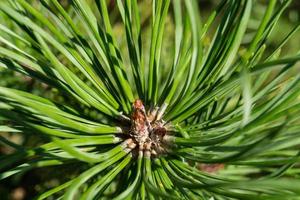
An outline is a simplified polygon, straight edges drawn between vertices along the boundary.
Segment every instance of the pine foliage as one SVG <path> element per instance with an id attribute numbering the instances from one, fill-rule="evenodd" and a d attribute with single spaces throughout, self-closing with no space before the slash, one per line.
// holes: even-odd
<path id="1" fill-rule="evenodd" d="M 0 2 L 0 12 L 3 19 L 0 25 L 0 66 L 12 70 L 39 81 L 56 91 L 64 100 L 59 101 L 8 87 L 0 86 L 0 132 L 29 135 L 39 138 L 40 142 L 35 147 L 28 147 L 17 144 L 0 135 L 0 142 L 15 149 L 14 153 L 0 157 L 0 180 L 37 168 L 46 167 L 54 171 L 64 166 L 75 175 L 67 175 L 59 185 L 44 192 L 37 198 L 41 200 L 49 198 L 69 200 L 80 199 L 168 199 L 300 199 L 299 161 L 300 129 L 300 75 L 295 65 L 300 59 L 300 51 L 293 55 L 281 57 L 280 50 L 298 30 L 299 26 L 287 32 L 285 37 L 277 47 L 268 48 L 268 39 L 280 17 L 291 1 L 287 0 L 280 1 L 270 0 L 256 29 L 249 27 L 256 1 L 240 0 L 223 0 L 207 19 L 202 19 L 197 0 L 152 1 L 151 15 L 147 22 L 142 22 L 143 13 L 137 0 L 115 1 L 126 40 L 126 51 L 121 50 L 107 1 L 96 0 L 91 3 L 85 0 L 73 0 L 69 7 L 64 7 L 56 0 L 46 0 L 32 1 L 20 0 Z M 163 135 L 158 140 L 163 150 L 142 148 L 135 134 L 140 126 L 134 124 L 138 112 L 155 118 L 146 126 Z M 175 28 L 171 36 L 166 34 L 166 23 L 171 21 Z M 133 105 L 138 98 L 145 108 L 145 113 Z M 163 43 L 172 40 L 172 49 L 166 50 Z M 245 35 L 252 35 L 251 40 L 244 42 Z M 149 37 L 144 33 L 147 28 L 151 33 Z"/>

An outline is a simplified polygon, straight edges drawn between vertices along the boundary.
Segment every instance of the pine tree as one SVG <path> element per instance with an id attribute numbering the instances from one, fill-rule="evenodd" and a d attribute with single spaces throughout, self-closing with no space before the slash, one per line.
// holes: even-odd
<path id="1" fill-rule="evenodd" d="M 73 0 L 69 6 L 64 6 L 56 0 L 22 1 L 1 0 L 0 11 L 4 19 L 0 27 L 0 66 L 42 82 L 58 94 L 56 98 L 48 98 L 8 87 L 0 86 L 0 131 L 34 136 L 39 141 L 34 147 L 21 146 L 0 135 L 0 142 L 15 149 L 14 153 L 0 157 L 0 179 L 4 179 L 35 168 L 48 167 L 52 170 L 67 168 L 70 174 L 61 173 L 60 183 L 47 191 L 43 191 L 37 199 L 157 199 L 300 199 L 299 156 L 300 76 L 295 65 L 300 58 L 300 51 L 294 55 L 282 57 L 280 50 L 299 28 L 299 24 L 289 31 L 277 47 L 268 48 L 269 37 L 280 17 L 291 1 L 269 0 L 259 24 L 255 30 L 249 28 L 249 22 L 253 16 L 253 7 L 256 1 L 249 0 L 223 0 L 205 20 L 201 17 L 198 2 L 194 0 L 152 1 L 150 19 L 143 20 L 145 10 L 141 10 L 139 0 L 115 0 L 117 12 L 111 12 L 106 0 Z M 116 34 L 112 13 L 120 17 L 124 31 L 121 39 L 126 39 L 126 51 L 120 50 L 121 43 Z M 167 22 L 173 24 L 174 29 L 170 35 L 165 32 Z M 247 43 L 243 40 L 246 34 L 253 36 Z M 167 41 L 171 42 L 171 49 L 164 48 Z"/>

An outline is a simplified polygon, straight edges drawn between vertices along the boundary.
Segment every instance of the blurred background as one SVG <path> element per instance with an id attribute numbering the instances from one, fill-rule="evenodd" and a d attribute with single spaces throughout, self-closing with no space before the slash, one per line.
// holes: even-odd
<path id="1" fill-rule="evenodd" d="M 63 168 L 52 170 L 51 168 L 35 169 L 0 181 L 0 200 L 10 199 L 15 200 L 32 199 L 39 193 L 58 184 L 59 182 L 72 176 L 76 176 L 76 172 L 71 175 L 67 166 Z M 32 79 L 6 69 L 0 64 L 0 86 L 14 88 L 30 92 L 53 100 L 57 102 L 67 102 L 72 105 L 72 99 L 61 95 L 54 89 L 44 84 Z M 268 46 L 266 51 L 271 50 L 276 47 L 285 36 L 290 31 L 300 22 L 300 1 L 294 0 L 288 9 L 284 13 L 274 30 L 269 41 L 267 43 Z M 112 23 L 123 55 L 127 54 L 126 40 L 124 31 L 120 16 L 114 0 L 107 1 Z M 254 2 L 254 7 L 252 11 L 252 18 L 248 26 L 248 30 L 243 41 L 243 46 L 246 46 L 253 36 L 265 11 L 267 1 L 259 0 Z M 174 28 L 171 8 L 165 30 L 163 48 L 162 65 L 167 65 L 171 64 L 172 56 L 171 54 L 172 50 L 174 35 Z M 144 48 L 148 49 L 149 43 L 148 39 L 151 34 L 149 25 L 151 21 L 151 0 L 140 0 L 139 5 L 141 12 L 141 18 Z M 18 134 L 12 134 L 4 132 L 0 132 L 1 137 L 22 145 L 28 147 L 35 146 L 41 143 L 41 138 L 37 137 L 34 133 Z M 296 53 L 300 48 L 300 32 L 298 31 L 281 50 L 280 56 Z M 219 0 L 199 0 L 199 6 L 204 23 L 206 18 L 216 6 Z M 4 14 L 0 12 L 0 24 L 5 24 L 13 31 L 18 33 L 18 29 L 16 25 L 9 21 Z M 0 162 L 2 156 L 13 153 L 13 149 L 3 145 L 0 139 Z M 72 15 L 73 11 L 70 5 L 73 0 L 60 0 L 61 3 Z M 213 32 L 213 28 L 211 34 L 204 40 L 207 45 L 210 43 Z M 40 5 L 38 0 L 30 0 L 32 4 Z M 94 0 L 85 0 L 92 4 Z M 0 46 L 4 45 L 0 39 Z M 124 62 L 128 62 L 128 55 Z M 243 52 L 243 47 L 239 50 Z M 0 115 L 0 124 L 2 120 Z M 3 1 L 11 1 L 9 0 L 0 0 Z"/>

